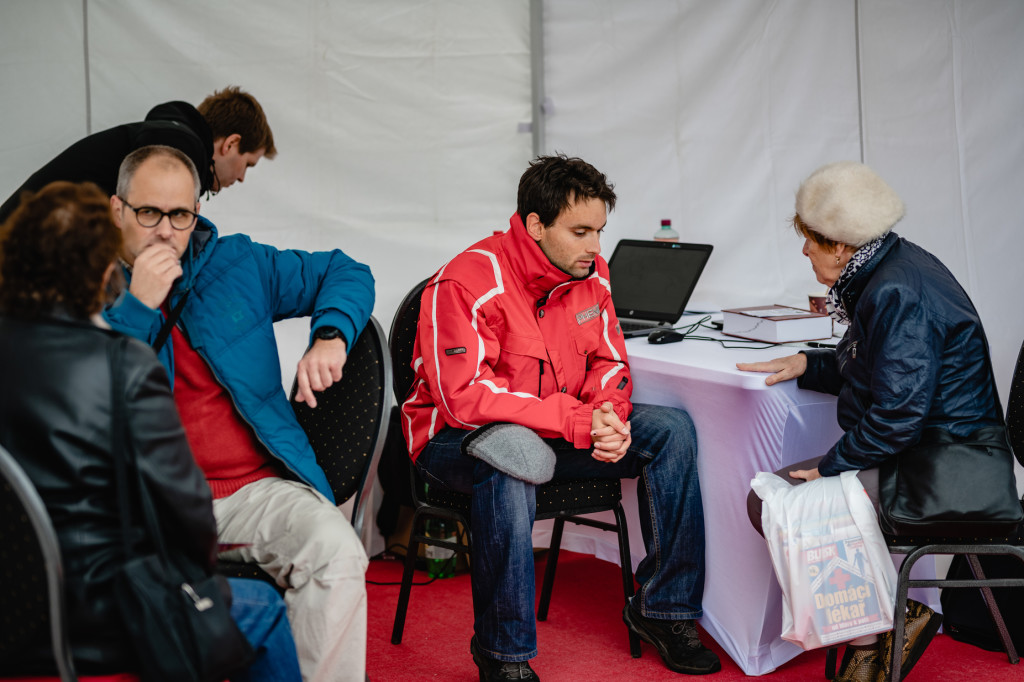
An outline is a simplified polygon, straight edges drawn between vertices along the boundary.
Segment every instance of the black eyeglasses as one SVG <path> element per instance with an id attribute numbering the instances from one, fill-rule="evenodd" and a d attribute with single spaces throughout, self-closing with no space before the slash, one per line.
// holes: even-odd
<path id="1" fill-rule="evenodd" d="M 135 207 L 119 196 L 124 205 L 133 211 L 139 224 L 143 227 L 150 228 L 155 228 L 166 215 L 172 228 L 179 231 L 188 230 L 194 225 L 198 217 L 195 212 L 185 209 L 174 209 L 170 211 L 163 211 L 158 208 L 150 206 Z"/>

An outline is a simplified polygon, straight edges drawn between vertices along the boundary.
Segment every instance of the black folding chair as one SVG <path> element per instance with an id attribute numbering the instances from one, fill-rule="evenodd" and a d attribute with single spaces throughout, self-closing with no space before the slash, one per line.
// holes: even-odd
<path id="1" fill-rule="evenodd" d="M 0 446 L 0 536 L 3 540 L 0 550 L 0 625 L 0 668 L 48 629 L 54 659 L 61 678 L 64 682 L 77 680 L 68 634 L 64 596 L 64 571 L 58 539 L 46 507 L 31 481 L 9 452 Z"/>
<path id="2" fill-rule="evenodd" d="M 367 515 L 368 493 L 374 482 L 390 419 L 392 371 L 391 360 L 383 330 L 375 318 L 371 317 L 363 331 L 348 353 L 341 380 L 317 395 L 317 408 L 295 401 L 298 386 L 294 382 L 291 393 L 292 407 L 312 446 L 318 463 L 325 472 L 338 506 L 354 497 L 351 522 L 356 533 L 360 538 Z M 257 565 L 238 562 L 219 562 L 218 571 L 233 577 L 254 578 L 274 582 Z"/>
<path id="3" fill-rule="evenodd" d="M 979 588 L 1010 664 L 1018 664 L 1019 658 L 991 589 L 1005 587 L 1024 587 L 1024 577 L 1012 578 L 987 578 L 978 559 L 979 554 L 1014 557 L 1020 561 L 1024 570 L 1024 547 L 1014 544 L 1016 537 L 918 537 L 896 536 L 883 533 L 891 554 L 906 554 L 899 572 L 895 605 L 893 636 L 893 653 L 888 678 L 891 682 L 898 682 L 901 678 L 902 651 L 905 645 L 906 607 L 909 587 L 969 588 Z M 1022 345 L 1012 381 L 1006 416 L 1006 422 L 1012 448 L 1018 461 L 1024 466 L 1024 345 Z M 911 568 L 922 558 L 935 555 L 964 556 L 972 574 L 972 578 L 958 579 L 954 578 L 910 579 Z M 826 655 L 826 679 L 834 679 L 838 647 L 830 647 Z"/>
<path id="4" fill-rule="evenodd" d="M 537 487 L 536 520 L 554 519 L 551 543 L 537 611 L 537 620 L 544 621 L 547 617 L 564 526 L 567 521 L 617 533 L 618 538 L 624 598 L 627 602 L 635 594 L 625 513 L 621 504 L 621 484 L 619 480 L 595 479 L 582 479 L 573 481 L 543 484 Z M 471 555 L 470 517 L 471 497 L 454 491 L 426 486 L 410 460 L 410 474 L 415 507 L 391 641 L 395 644 L 401 644 L 419 544 L 426 544 Z M 404 401 L 413 384 L 415 376 L 411 366 L 422 292 L 429 280 L 423 280 L 410 291 L 400 305 L 392 324 L 389 341 L 395 376 L 394 385 L 395 395 L 399 402 Z M 428 518 L 448 519 L 460 523 L 466 531 L 465 541 L 450 541 L 425 534 L 425 523 Z M 616 518 L 614 523 L 587 518 L 583 515 L 611 510 Z M 641 656 L 639 638 L 627 629 L 632 657 Z"/>

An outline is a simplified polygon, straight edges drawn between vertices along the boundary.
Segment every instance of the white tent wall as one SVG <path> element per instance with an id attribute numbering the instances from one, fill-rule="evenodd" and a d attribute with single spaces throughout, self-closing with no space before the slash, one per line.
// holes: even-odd
<path id="1" fill-rule="evenodd" d="M 265 108 L 280 155 L 248 172 L 246 180 L 204 203 L 202 210 L 224 233 L 243 232 L 274 246 L 312 250 L 339 248 L 372 268 L 377 282 L 376 315 L 386 329 L 406 292 L 465 246 L 504 227 L 514 210 L 517 180 L 531 155 L 530 114 L 529 4 L 527 0 L 391 0 L 387 2 L 298 0 L 288 2 L 173 0 L 0 0 L 0 122 L 0 194 L 5 199 L 30 173 L 83 135 L 142 118 L 154 104 L 175 99 L 197 103 L 216 89 L 235 83 L 254 94 Z M 277 324 L 283 383 L 289 388 L 308 336 L 308 321 L 296 320 Z M 383 550 L 383 542 L 370 523 L 363 538 L 371 554 Z"/>
<path id="2" fill-rule="evenodd" d="M 1020 228 L 1024 213 L 1024 126 L 1019 125 L 1024 99 L 1024 4 L 1016 0 L 849 0 L 845 2 L 734 0 L 711 2 L 700 0 L 553 0 L 545 4 L 545 82 L 551 110 L 546 119 L 546 147 L 590 159 L 616 183 L 620 202 L 608 221 L 606 252 L 621 238 L 650 238 L 663 218 L 670 218 L 684 241 L 707 242 L 717 247 L 694 295 L 694 302 L 728 306 L 774 302 L 806 306 L 808 293 L 821 291 L 788 223 L 797 185 L 820 164 L 843 159 L 860 160 L 862 155 L 903 197 L 909 209 L 897 231 L 941 257 L 972 297 L 988 330 L 998 382 L 1004 401 L 1024 329 L 1024 316 L 1012 298 L 1024 285 L 1024 270 L 1014 263 L 1024 244 Z"/>
<path id="3" fill-rule="evenodd" d="M 32 0 L 4 0 L 0 5 L 0 86 L 6 91 L 0 101 L 0 201 L 4 201 L 32 172 L 59 150 L 87 133 L 83 36 L 83 20 L 81 2 L 73 0 L 42 3 Z"/>
<path id="4" fill-rule="evenodd" d="M 703 0 L 550 0 L 544 4 L 546 91 L 553 105 L 546 122 L 547 148 L 583 155 L 617 183 L 621 201 L 605 235 L 606 251 L 620 238 L 647 238 L 663 218 L 671 218 L 685 240 L 713 242 L 717 249 L 695 295 L 696 301 L 736 306 L 756 298 L 802 305 L 807 293 L 820 289 L 786 224 L 796 186 L 812 169 L 827 161 L 861 157 L 861 106 L 864 156 L 905 198 L 909 213 L 898 230 L 940 256 L 972 295 L 989 330 L 1003 396 L 1024 328 L 1024 316 L 1005 312 L 1024 275 L 1012 262 L 1022 243 L 1018 224 L 1024 214 L 1024 129 L 1018 123 L 1024 104 L 1024 4 L 1014 0 L 707 1 Z M 530 155 L 530 136 L 518 129 L 530 116 L 528 0 L 443 0 L 244 2 L 73 0 L 5 0 L 0 6 L 0 74 L 6 95 L 0 105 L 0 194 L 11 190 L 42 162 L 86 133 L 140 118 L 153 104 L 173 98 L 196 102 L 216 88 L 239 83 L 262 99 L 273 127 L 281 155 L 256 167 L 245 183 L 209 201 L 203 209 L 225 233 L 243 231 L 273 244 L 311 249 L 339 246 L 372 266 L 379 282 L 376 315 L 386 326 L 405 290 L 471 241 L 503 227 L 514 207 L 515 183 Z M 286 326 L 281 333 L 286 383 L 306 339 L 302 325 Z"/>
<path id="5" fill-rule="evenodd" d="M 242 232 L 280 247 L 316 249 L 340 248 L 373 268 L 377 290 L 375 314 L 386 329 L 404 293 L 467 245 L 504 227 L 515 208 L 516 182 L 531 155 L 530 116 L 529 7 L 528 0 L 391 0 L 385 3 L 348 0 L 234 1 L 170 0 L 3 0 L 0 4 L 0 81 L 6 94 L 0 104 L 0 194 L 6 197 L 34 170 L 87 132 L 87 116 L 91 111 L 92 132 L 142 118 L 153 105 L 176 98 L 195 103 L 228 83 L 242 86 L 262 101 L 280 154 L 250 171 L 244 182 L 205 202 L 201 210 L 225 233 Z M 308 322 L 279 323 L 283 381 L 290 386 L 296 362 L 307 344 Z"/>
<path id="6" fill-rule="evenodd" d="M 651 238 L 663 218 L 671 219 L 683 241 L 712 243 L 716 248 L 694 294 L 694 305 L 732 305 L 779 302 L 807 305 L 807 293 L 820 292 L 792 229 L 787 229 L 796 185 L 823 160 L 859 157 L 857 81 L 852 3 L 731 1 L 725 2 L 684 2 L 656 0 L 634 3 L 576 0 L 548 4 L 546 88 L 555 112 L 547 119 L 547 146 L 589 159 L 616 183 L 619 202 L 606 231 L 607 250 L 620 238 Z"/>
<path id="7" fill-rule="evenodd" d="M 931 251 L 950 268 L 973 299 L 987 330 L 1000 392 L 1005 404 L 1014 365 L 1024 334 L 1024 309 L 1013 300 L 1024 287 L 1024 269 L 1017 263 L 1024 244 L 1024 127 L 1021 123 L 1024 99 L 1024 4 L 1016 0 L 886 2 L 879 0 L 861 1 L 865 160 L 879 169 L 900 193 L 907 206 L 907 216 L 897 228 L 900 233 Z"/>
<path id="8" fill-rule="evenodd" d="M 778 0 L 549 0 L 543 3 L 547 113 L 545 150 L 579 154 L 607 173 L 620 193 L 604 239 L 607 255 L 620 238 L 650 238 L 662 218 L 670 218 L 685 241 L 710 242 L 716 247 L 694 301 L 722 306 L 774 302 L 806 305 L 806 294 L 820 291 L 788 223 L 798 182 L 822 163 L 863 157 L 904 197 L 909 211 L 898 231 L 940 256 L 971 294 L 986 325 L 1003 398 L 1024 329 L 1024 319 L 1012 296 L 1024 286 L 1019 224 L 1024 216 L 1024 125 L 1024 3 L 1014 0 Z M 0 13 L 0 195 L 6 196 L 40 165 L 86 133 L 141 118 L 153 104 L 177 98 L 196 103 L 215 89 L 237 83 L 257 96 L 266 109 L 280 154 L 202 208 L 224 233 L 245 232 L 268 244 L 307 249 L 339 248 L 371 266 L 377 279 L 376 317 L 387 327 L 404 292 L 468 244 L 506 226 L 514 207 L 517 180 L 531 155 L 531 136 L 522 127 L 531 118 L 529 0 L 218 0 L 1 0 Z M 301 321 L 279 325 L 283 381 L 289 386 L 309 328 Z"/>

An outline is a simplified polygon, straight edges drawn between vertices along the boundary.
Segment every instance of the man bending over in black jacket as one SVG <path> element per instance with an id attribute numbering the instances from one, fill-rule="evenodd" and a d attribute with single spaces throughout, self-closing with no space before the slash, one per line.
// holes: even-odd
<path id="1" fill-rule="evenodd" d="M 88 136 L 70 146 L 30 176 L 0 207 L 0 223 L 17 208 L 21 194 L 27 190 L 34 192 L 54 181 L 94 182 L 109 196 L 115 193 L 118 170 L 123 159 L 131 152 L 145 146 L 160 144 L 176 148 L 187 154 L 199 171 L 202 191 L 215 193 L 244 179 L 246 172 L 262 158 L 273 159 L 277 153 L 272 133 L 260 104 L 254 97 L 233 85 L 210 95 L 197 107 L 182 101 L 167 102 L 154 107 L 143 121 L 120 125 Z"/>

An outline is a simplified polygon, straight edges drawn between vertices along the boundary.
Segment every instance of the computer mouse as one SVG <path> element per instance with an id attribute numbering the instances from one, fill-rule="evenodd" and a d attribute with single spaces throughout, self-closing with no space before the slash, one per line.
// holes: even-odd
<path id="1" fill-rule="evenodd" d="M 684 334 L 673 330 L 666 329 L 664 330 L 657 330 L 649 334 L 647 338 L 649 344 L 664 344 L 682 341 L 684 338 Z"/>

